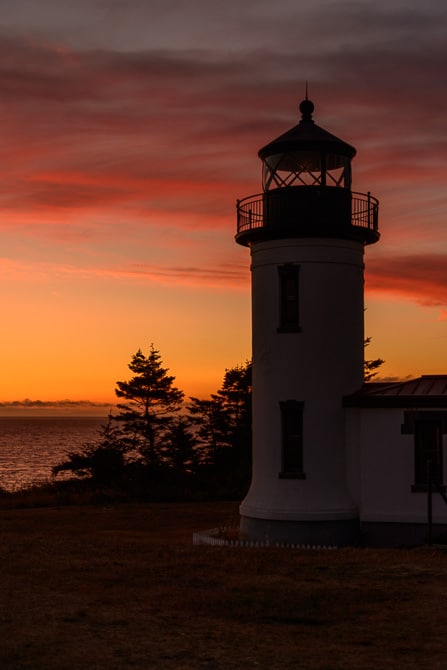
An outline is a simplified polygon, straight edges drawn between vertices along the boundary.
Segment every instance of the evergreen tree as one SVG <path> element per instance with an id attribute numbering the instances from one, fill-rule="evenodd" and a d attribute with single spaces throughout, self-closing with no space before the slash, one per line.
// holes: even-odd
<path id="1" fill-rule="evenodd" d="M 122 477 L 127 459 L 128 445 L 126 440 L 122 438 L 120 429 L 112 426 L 110 420 L 99 432 L 99 440 L 87 443 L 80 452 L 69 452 L 67 460 L 53 467 L 52 471 L 53 477 L 62 472 L 71 471 L 77 478 L 90 478 L 97 484 L 109 484 L 114 483 Z"/>
<path id="2" fill-rule="evenodd" d="M 195 397 L 190 397 L 190 401 L 188 405 L 188 418 L 190 423 L 194 428 L 197 444 L 198 459 L 200 463 L 205 464 L 215 463 L 219 451 L 227 444 L 228 424 L 227 418 L 224 411 L 222 399 L 215 395 L 208 399 L 199 399 Z"/>
<path id="3" fill-rule="evenodd" d="M 117 396 L 127 402 L 116 405 L 121 413 L 111 416 L 112 420 L 120 422 L 122 434 L 127 438 L 131 447 L 141 454 L 146 462 L 151 465 L 160 464 L 163 457 L 163 437 L 166 430 L 172 422 L 174 415 L 181 409 L 184 393 L 173 385 L 175 377 L 168 375 L 168 369 L 162 367 L 161 355 L 152 343 L 147 357 L 139 350 L 133 355 L 128 367 L 134 375 L 127 381 L 117 381 L 115 392 Z"/>
<path id="4" fill-rule="evenodd" d="M 365 360 L 364 363 L 364 381 L 367 382 L 371 381 L 378 373 L 377 372 L 378 368 L 384 363 L 384 359 L 378 358 L 377 359 Z M 371 340 L 370 336 L 364 340 L 364 346 L 365 348 L 370 345 Z"/>
<path id="5" fill-rule="evenodd" d="M 250 458 L 251 449 L 251 423 L 252 375 L 252 366 L 250 360 L 245 363 L 226 370 L 221 388 L 217 392 L 215 399 L 221 404 L 226 424 L 226 446 L 232 449 L 238 460 Z"/>
<path id="6" fill-rule="evenodd" d="M 207 400 L 202 400 L 192 397 L 188 405 L 189 417 L 192 424 L 196 426 L 196 433 L 202 457 L 202 462 L 211 463 L 226 471 L 234 470 L 236 476 L 249 477 L 251 457 L 251 362 L 246 360 L 246 363 L 226 370 L 221 388 Z"/>
<path id="7" fill-rule="evenodd" d="M 176 473 L 183 475 L 195 472 L 198 462 L 197 445 L 197 441 L 190 427 L 189 421 L 183 416 L 177 416 L 173 421 L 166 435 L 166 439 L 164 448 L 164 452 L 170 466 L 174 469 Z"/>

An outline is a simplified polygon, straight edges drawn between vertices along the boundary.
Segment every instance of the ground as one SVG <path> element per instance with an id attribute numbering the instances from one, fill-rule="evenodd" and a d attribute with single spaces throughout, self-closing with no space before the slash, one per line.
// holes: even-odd
<path id="1" fill-rule="evenodd" d="M 46 509 L 0 510 L 1 609 L 0 614 L 0 667 L 4 670 L 115 670 L 128 669 L 227 670 L 253 668 L 291 670 L 445 669 L 447 647 L 447 619 L 444 614 L 447 578 L 447 553 L 443 549 L 386 550 L 346 549 L 327 551 L 192 546 L 192 532 L 234 522 L 237 514 L 236 503 L 196 503 L 192 504 L 150 504 L 107 506 L 76 506 Z"/>

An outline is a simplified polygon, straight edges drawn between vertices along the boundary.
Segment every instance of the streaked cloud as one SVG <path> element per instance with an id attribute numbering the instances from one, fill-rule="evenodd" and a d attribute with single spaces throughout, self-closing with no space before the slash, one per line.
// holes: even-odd
<path id="1" fill-rule="evenodd" d="M 10 314 L 8 341 L 14 347 L 12 326 L 28 333 L 31 309 L 40 342 L 22 335 L 20 351 L 4 352 L 0 365 L 17 390 L 0 389 L 1 397 L 21 397 L 12 360 L 23 358 L 23 394 L 39 392 L 26 389 L 26 375 L 34 376 L 36 383 L 48 384 L 43 369 L 51 367 L 58 338 L 72 342 L 70 363 L 77 397 L 84 397 L 85 378 L 77 378 L 82 366 L 94 368 L 105 341 L 109 347 L 105 371 L 112 369 L 154 328 L 163 338 L 161 349 L 172 347 L 183 361 L 196 341 L 196 358 L 187 362 L 192 377 L 220 378 L 232 340 L 231 358 L 242 359 L 250 355 L 237 340 L 249 343 L 249 319 L 242 296 L 249 293 L 249 253 L 234 244 L 236 199 L 261 191 L 259 148 L 299 121 L 298 105 L 308 79 L 317 123 L 356 146 L 358 154 L 353 164 L 355 191 L 371 191 L 380 201 L 381 242 L 366 253 L 367 290 L 390 299 L 439 308 L 440 329 L 447 310 L 447 282 L 443 250 L 447 248 L 446 212 L 447 148 L 445 65 L 447 61 L 447 6 L 440 0 L 410 6 L 402 0 L 352 2 L 329 0 L 246 0 L 198 0 L 186 7 L 180 0 L 77 0 L 4 0 L 0 36 L 0 228 L 2 239 L 0 267 L 5 314 Z M 194 305 L 194 319 L 188 320 L 189 350 L 178 335 L 178 318 L 188 319 L 183 287 Z M 63 322 L 45 292 L 62 294 L 69 283 Z M 90 321 L 87 294 L 97 295 L 95 328 L 81 327 Z M 217 334 L 205 326 L 202 314 L 214 306 Z M 244 323 L 244 332 L 233 332 L 229 323 Z M 52 371 L 57 386 L 68 379 Z M 33 361 L 40 359 L 40 377 L 33 369 Z M 33 291 L 39 291 L 39 301 L 33 311 Z M 142 320 L 149 302 L 152 308 L 149 320 Z M 212 352 L 213 361 L 202 362 L 205 351 Z M 201 308 L 205 290 L 209 301 Z M 105 305 L 101 324 L 101 295 Z"/>
<path id="2" fill-rule="evenodd" d="M 46 401 L 38 400 L 27 399 L 0 402 L 0 409 L 65 409 L 82 409 L 105 408 L 109 408 L 111 404 L 94 402 L 87 400 L 71 400 L 67 399 L 63 400 Z"/>
<path id="3" fill-rule="evenodd" d="M 403 256 L 385 256 L 368 260 L 366 276 L 366 286 L 369 291 L 395 295 L 412 300 L 424 306 L 438 306 L 442 307 L 447 305 L 447 254 L 426 254 L 422 253 Z"/>
<path id="4" fill-rule="evenodd" d="M 400 8 L 327 4 L 306 16 L 291 10 L 268 16 L 264 9 L 256 18 L 257 28 L 270 20 L 288 27 L 276 49 L 257 48 L 230 52 L 190 49 L 83 50 L 28 38 L 3 37 L 0 46 L 0 83 L 5 112 L 4 127 L 10 144 L 5 150 L 11 157 L 4 190 L 6 207 L 22 209 L 29 207 L 63 211 L 77 209 L 127 208 L 131 202 L 133 211 L 198 211 L 207 206 L 213 214 L 246 188 L 258 188 L 256 150 L 266 141 L 298 119 L 296 109 L 305 79 L 311 78 L 311 90 L 317 102 L 318 120 L 363 146 L 359 174 L 379 182 L 386 179 L 385 170 L 394 173 L 395 181 L 410 183 L 436 177 L 442 171 L 447 150 L 444 116 L 447 94 L 442 86 L 447 50 L 441 27 L 446 10 L 439 8 L 404 11 Z M 318 50 L 304 30 L 307 26 L 326 39 L 318 41 Z M 345 44 L 330 39 L 335 25 L 339 27 Z M 303 20 L 298 26 L 302 39 L 297 41 L 293 18 Z"/>
<path id="5" fill-rule="evenodd" d="M 87 281 L 97 279 L 132 280 L 143 281 L 149 284 L 156 283 L 171 285 L 179 283 L 183 286 L 193 286 L 203 288 L 241 289 L 247 290 L 249 279 L 246 266 L 234 263 L 222 263 L 216 266 L 176 266 L 141 264 L 136 263 L 120 267 L 81 267 L 74 265 L 69 265 L 38 263 L 30 264 L 6 262 L 0 258 L 0 278 L 4 281 L 29 282 L 32 278 L 33 282 L 47 282 L 52 275 L 56 275 L 59 279 L 76 277 Z"/>

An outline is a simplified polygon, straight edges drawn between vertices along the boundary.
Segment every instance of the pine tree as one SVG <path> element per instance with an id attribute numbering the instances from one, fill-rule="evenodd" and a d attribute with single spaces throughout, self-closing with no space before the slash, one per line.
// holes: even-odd
<path id="1" fill-rule="evenodd" d="M 210 399 L 201 399 L 194 397 L 190 397 L 188 405 L 188 419 L 194 430 L 198 446 L 198 459 L 200 463 L 205 464 L 215 463 L 218 453 L 227 443 L 227 429 L 228 423 L 221 399 L 213 394 Z"/>
<path id="2" fill-rule="evenodd" d="M 251 462 L 252 385 L 252 365 L 250 360 L 245 363 L 226 370 L 221 388 L 217 392 L 215 397 L 221 404 L 226 423 L 226 440 L 225 449 L 221 452 L 221 456 L 229 468 L 236 467 L 249 471 Z"/>
<path id="3" fill-rule="evenodd" d="M 162 442 L 165 431 L 172 422 L 174 416 L 181 409 L 184 393 L 173 385 L 175 377 L 168 375 L 168 369 L 162 367 L 162 360 L 159 352 L 152 343 L 147 357 L 139 350 L 133 355 L 128 367 L 133 374 L 130 380 L 116 382 L 115 395 L 127 402 L 116 405 L 120 412 L 110 418 L 121 423 L 121 431 L 130 441 L 136 451 L 140 453 L 147 462 L 152 465 L 159 464 L 162 458 Z"/>
<path id="4" fill-rule="evenodd" d="M 226 470 L 234 469 L 239 471 L 243 469 L 249 471 L 251 458 L 251 362 L 246 360 L 246 363 L 226 370 L 221 388 L 207 400 L 191 397 L 188 406 L 189 418 L 192 424 L 196 426 L 196 434 L 202 455 L 202 462 L 212 463 Z"/>
<path id="5" fill-rule="evenodd" d="M 385 361 L 380 358 L 375 359 L 364 360 L 364 381 L 367 382 L 371 381 L 378 373 L 377 371 L 380 366 L 382 366 Z M 364 341 L 364 347 L 366 348 L 370 343 L 372 338 L 368 337 Z"/>
<path id="6" fill-rule="evenodd" d="M 197 445 L 197 441 L 189 422 L 184 416 L 177 416 L 170 426 L 166 436 L 164 451 L 169 464 L 174 470 L 178 474 L 182 475 L 194 473 L 196 469 L 198 460 Z"/>
<path id="7" fill-rule="evenodd" d="M 121 431 L 112 425 L 110 421 L 100 429 L 98 440 L 86 443 L 80 452 L 69 452 L 66 460 L 52 468 L 53 477 L 62 472 L 71 471 L 77 478 L 90 478 L 97 484 L 111 484 L 121 479 L 125 468 L 128 446 L 125 440 L 121 439 Z"/>

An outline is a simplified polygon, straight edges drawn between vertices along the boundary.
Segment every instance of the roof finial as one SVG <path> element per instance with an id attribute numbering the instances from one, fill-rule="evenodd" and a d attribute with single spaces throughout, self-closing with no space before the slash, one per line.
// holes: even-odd
<path id="1" fill-rule="evenodd" d="M 309 121 L 313 122 L 312 118 L 312 114 L 314 110 L 314 106 L 312 102 L 308 97 L 308 80 L 306 80 L 305 91 L 306 96 L 304 100 L 300 104 L 299 108 L 301 112 L 302 116 L 302 121 Z"/>

